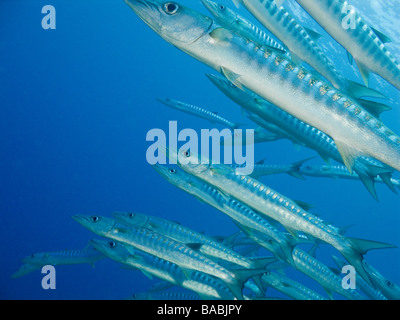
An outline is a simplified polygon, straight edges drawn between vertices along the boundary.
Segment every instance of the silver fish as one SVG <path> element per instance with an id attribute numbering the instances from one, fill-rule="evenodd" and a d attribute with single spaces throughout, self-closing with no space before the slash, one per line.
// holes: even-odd
<path id="1" fill-rule="evenodd" d="M 167 98 L 163 99 L 159 98 L 160 99 L 156 99 L 167 106 L 196 116 L 207 120 L 213 123 L 219 123 L 224 125 L 232 129 L 238 128 L 241 125 L 228 120 L 220 116 L 215 112 L 210 111 L 201 107 L 186 103 L 173 99 Z"/>
<path id="2" fill-rule="evenodd" d="M 319 34 L 302 26 L 284 7 L 277 5 L 276 0 L 238 0 L 237 2 L 243 4 L 250 13 L 272 33 L 284 43 L 289 50 L 292 57 L 304 61 L 317 71 L 338 89 L 350 96 L 357 98 L 364 96 L 368 96 L 382 98 L 386 98 L 383 94 L 347 79 L 344 78 L 334 64 L 323 52 L 317 42 Z"/>
<path id="3" fill-rule="evenodd" d="M 363 262 L 364 268 L 368 273 L 370 276 L 371 281 L 374 287 L 380 290 L 385 297 L 389 300 L 400 300 L 400 286 L 384 277 L 380 272 L 373 267 L 366 261 L 364 260 Z"/>
<path id="4" fill-rule="evenodd" d="M 178 265 L 139 250 L 132 248 L 121 243 L 105 239 L 96 239 L 91 241 L 92 245 L 108 257 L 125 265 L 141 270 L 145 275 L 150 277 L 154 276 L 170 283 L 195 292 L 205 299 L 233 299 L 233 296 L 224 283 L 216 278 L 203 274 L 194 272 L 190 274 L 189 279 Z"/>
<path id="5" fill-rule="evenodd" d="M 131 245 L 138 249 L 178 265 L 182 270 L 188 274 L 194 270 L 202 272 L 219 278 L 225 282 L 237 299 L 243 299 L 242 291 L 243 283 L 250 277 L 261 274 L 265 270 L 239 270 L 231 271 L 223 267 L 205 256 L 181 243 L 145 228 L 135 227 L 129 228 L 125 226 L 119 227 L 113 219 L 97 216 L 74 215 L 73 219 L 96 234 L 121 242 Z"/>
<path id="6" fill-rule="evenodd" d="M 331 159 L 333 159 L 340 163 L 344 163 L 335 143 L 332 138 L 320 130 L 302 121 L 270 103 L 253 92 L 249 90 L 240 88 L 232 84 L 228 79 L 210 74 L 206 75 L 225 95 L 250 112 L 252 120 L 274 133 L 292 141 L 294 145 L 304 146 L 314 150 L 327 162 Z M 360 157 L 355 160 L 353 168 L 364 185 L 373 197 L 378 201 L 378 197 L 374 187 L 374 183 L 376 176 L 387 177 L 383 181 L 393 190 L 390 180 L 390 176 L 394 170 L 382 163 L 366 157 Z"/>
<path id="7" fill-rule="evenodd" d="M 389 38 L 380 32 L 368 25 L 358 12 L 354 6 L 350 6 L 348 2 L 343 0 L 321 0 L 317 1 L 301 0 L 296 0 L 332 37 L 346 49 L 351 57 L 350 61 L 355 60 L 357 64 L 365 84 L 369 86 L 369 73 L 372 72 L 381 76 L 398 89 L 400 89 L 400 66 L 399 62 L 390 52 L 385 45 L 386 42 L 391 42 Z M 348 19 L 353 19 L 353 25 L 346 24 Z"/>
<path id="8" fill-rule="evenodd" d="M 204 158 L 200 163 L 199 156 L 187 150 L 171 151 L 166 148 L 162 152 L 174 157 L 180 167 L 187 172 L 194 175 L 232 197 L 247 205 L 263 215 L 277 221 L 281 224 L 293 235 L 298 238 L 298 233 L 301 232 L 314 238 L 330 244 L 338 250 L 356 269 L 365 280 L 369 281 L 368 276 L 362 266 L 363 254 L 369 250 L 381 248 L 393 248 L 393 245 L 373 241 L 350 238 L 343 236 L 337 228 L 301 208 L 296 202 L 268 187 L 261 182 L 248 176 L 241 175 L 237 175 L 234 169 L 224 165 L 213 165 L 209 162 L 204 161 Z"/>
<path id="9" fill-rule="evenodd" d="M 211 257 L 223 260 L 240 266 L 246 268 L 253 268 L 257 267 L 250 260 L 211 238 L 211 237 L 196 231 L 180 224 L 168 220 L 153 216 L 130 212 L 114 212 L 113 216 L 119 221 L 130 226 L 147 228 L 177 241 L 184 243 L 189 247 L 193 247 L 200 252 Z"/>
<path id="10" fill-rule="evenodd" d="M 272 38 L 265 32 L 236 12 L 222 4 L 214 2 L 210 0 L 201 0 L 203 4 L 221 25 L 239 33 L 245 37 L 250 39 L 256 43 L 261 46 L 267 46 L 273 49 L 277 49 L 280 53 L 288 55 L 284 47 Z"/>
<path id="11" fill-rule="evenodd" d="M 275 289 L 285 294 L 293 299 L 298 300 L 328 300 L 318 293 L 291 279 L 281 274 L 274 272 L 269 272 L 264 274 L 261 279 L 263 283 L 267 286 L 273 287 Z"/>
<path id="12" fill-rule="evenodd" d="M 372 287 L 367 283 L 360 277 L 356 274 L 356 286 L 366 294 L 370 299 L 375 300 L 387 300 L 381 292 L 373 287 Z M 342 269 L 342 267 L 348 264 L 344 261 L 340 259 L 335 256 L 331 256 L 340 269 Z M 340 273 L 339 269 L 337 273 Z"/>
<path id="13" fill-rule="evenodd" d="M 291 238 L 281 233 L 277 228 L 273 226 L 266 220 L 247 206 L 231 197 L 223 194 L 218 190 L 212 186 L 183 171 L 154 164 L 153 168 L 161 175 L 165 178 L 172 184 L 194 196 L 201 201 L 210 205 L 231 217 L 236 223 L 247 228 L 255 229 L 264 234 L 275 241 L 269 241 L 270 246 L 270 250 L 275 255 L 283 259 L 291 259 L 291 251 L 298 242 Z"/>
<path id="14" fill-rule="evenodd" d="M 365 110 L 355 101 L 349 98 L 342 92 L 334 88 L 308 71 L 289 60 L 286 56 L 278 54 L 264 47 L 258 47 L 251 41 L 225 28 L 221 27 L 210 18 L 194 10 L 190 9 L 175 2 L 164 2 L 156 0 L 124 0 L 138 16 L 166 41 L 225 75 L 233 83 L 247 88 L 296 117 L 326 133 L 333 138 L 346 166 L 351 172 L 356 158 L 362 156 L 369 156 L 377 159 L 395 169 L 400 171 L 400 137 L 393 132 L 380 121 Z"/>

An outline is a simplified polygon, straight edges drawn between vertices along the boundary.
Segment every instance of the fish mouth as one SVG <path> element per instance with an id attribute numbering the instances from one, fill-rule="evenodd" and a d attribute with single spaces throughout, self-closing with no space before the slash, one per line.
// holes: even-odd
<path id="1" fill-rule="evenodd" d="M 208 0 L 201 0 L 201 1 L 206 8 L 211 12 L 214 14 L 218 15 L 218 4 L 212 1 Z"/>
<path id="2" fill-rule="evenodd" d="M 93 219 L 94 217 L 101 218 L 99 217 L 94 215 L 88 216 L 90 215 L 73 215 L 72 218 L 80 224 L 91 231 L 95 233 L 98 233 L 96 227 L 94 226 Z M 114 227 L 115 229 L 115 220 L 109 227 L 105 227 L 103 224 L 102 228 L 101 233 L 106 233 L 110 232 Z"/>
<path id="3" fill-rule="evenodd" d="M 148 0 L 123 0 L 139 17 L 141 19 L 149 26 L 155 31 L 158 32 L 161 30 L 161 14 L 159 10 L 158 4 Z"/>

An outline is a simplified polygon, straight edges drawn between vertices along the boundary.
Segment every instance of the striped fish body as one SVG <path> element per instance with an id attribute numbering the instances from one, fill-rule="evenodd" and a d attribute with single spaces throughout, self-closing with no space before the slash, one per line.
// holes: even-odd
<path id="1" fill-rule="evenodd" d="M 149 292 L 137 293 L 130 297 L 129 300 L 201 300 L 201 299 L 198 295 L 184 292 L 172 292 L 174 291 L 168 292 L 153 292 Z"/>
<path id="2" fill-rule="evenodd" d="M 137 226 L 147 228 L 168 237 L 185 244 L 191 244 L 200 245 L 199 251 L 202 253 L 211 257 L 217 258 L 246 268 L 254 268 L 252 262 L 245 257 L 207 236 L 182 225 L 168 220 L 152 216 L 133 213 L 114 213 L 114 217 L 115 217 L 122 222 L 134 227 Z"/>
<path id="3" fill-rule="evenodd" d="M 317 1 L 301 0 L 296 0 L 331 36 L 347 50 L 356 61 L 360 69 L 368 72 L 369 70 L 381 76 L 398 89 L 400 89 L 400 67 L 399 63 L 388 50 L 382 41 L 366 22 L 360 16 L 356 11 L 354 13 L 354 18 L 355 26 L 344 28 L 343 23 L 350 11 L 348 2 L 343 0 L 321 0 Z M 351 10 L 355 10 L 352 6 Z"/>
<path id="4" fill-rule="evenodd" d="M 174 14 L 166 14 L 161 2 L 152 0 L 155 4 L 144 6 L 149 0 L 129 1 L 129 4 L 149 26 L 167 41 L 200 61 L 225 74 L 234 82 L 249 89 L 275 105 L 303 121 L 317 128 L 332 137 L 341 153 L 347 167 L 351 170 L 355 157 L 363 155 L 373 157 L 400 171 L 400 138 L 390 130 L 380 121 L 371 115 L 355 102 L 348 98 L 341 92 L 333 88 L 310 73 L 305 69 L 298 66 L 284 56 L 271 51 L 264 47 L 259 48 L 252 42 L 231 31 L 219 26 L 209 18 L 196 11 L 180 5 L 179 10 Z"/>
<path id="5" fill-rule="evenodd" d="M 276 227 L 272 226 L 268 221 L 254 211 L 248 206 L 237 200 L 222 193 L 217 189 L 211 185 L 183 171 L 170 170 L 161 166 L 155 165 L 154 168 L 171 183 L 227 215 L 243 227 L 256 230 L 277 242 L 271 244 L 270 251 L 274 252 L 283 259 L 290 259 L 291 253 L 291 246 L 290 239 L 279 231 Z M 187 182 L 182 184 L 182 181 Z"/>
<path id="6" fill-rule="evenodd" d="M 170 107 L 184 112 L 204 119 L 209 121 L 213 123 L 219 123 L 228 127 L 232 129 L 235 129 L 239 127 L 239 125 L 228 120 L 220 116 L 216 113 L 203 108 L 176 100 L 168 98 L 164 99 L 157 99 L 162 103 Z"/>
<path id="7" fill-rule="evenodd" d="M 224 281 L 231 283 L 235 283 L 235 275 L 228 270 L 201 254 L 181 243 L 144 228 L 139 228 L 133 227 L 128 230 L 117 228 L 113 229 L 105 235 L 107 237 L 117 241 L 123 242 L 143 251 L 156 256 L 162 259 L 167 260 L 178 265 L 183 268 L 200 271 L 220 278 Z"/>
<path id="8" fill-rule="evenodd" d="M 240 83 L 295 117 L 310 125 L 310 130 L 317 129 L 333 138 L 346 166 L 350 169 L 354 166 L 355 159 L 359 156 L 371 156 L 398 170 L 400 169 L 400 138 L 389 129 L 379 120 L 370 114 L 359 105 L 325 83 L 315 78 L 303 69 L 293 64 L 281 56 L 271 53 L 268 59 L 261 58 L 262 53 L 251 50 L 252 46 L 237 38 L 242 48 L 247 46 L 248 54 L 238 54 L 234 57 L 235 63 L 228 64 L 229 58 L 219 63 L 238 74 L 237 79 Z M 233 47 L 237 36 L 233 35 L 230 43 Z M 254 69 L 247 67 L 254 65 Z M 237 68 L 242 63 L 241 68 Z"/>
<path id="9" fill-rule="evenodd" d="M 293 251 L 293 258 L 295 263 L 295 267 L 299 270 L 322 285 L 327 292 L 330 293 L 334 291 L 351 300 L 364 300 L 365 298 L 357 292 L 352 290 L 345 290 L 342 285 L 342 279 L 335 274 L 330 269 L 315 258 L 310 255 L 301 249 L 295 248 Z"/>
<path id="10" fill-rule="evenodd" d="M 126 265 L 140 270 L 147 275 L 151 275 L 175 285 L 194 291 L 202 296 L 211 299 L 232 299 L 233 297 L 228 288 L 222 282 L 215 278 L 198 272 L 191 273 L 189 279 L 179 266 L 169 261 L 155 256 L 139 250 L 133 249 L 120 243 L 113 242 L 111 247 L 108 240 L 92 240 L 93 244 L 97 246 L 102 252 L 110 258 Z"/>
<path id="11" fill-rule="evenodd" d="M 367 296 L 371 299 L 374 300 L 387 300 L 387 298 L 378 290 L 371 286 L 361 277 L 357 275 L 356 276 L 356 286 Z M 332 256 L 333 259 L 338 266 L 341 271 L 343 267 L 347 265 L 348 264 L 344 261 L 339 259 L 335 256 Z"/>
<path id="12" fill-rule="evenodd" d="M 251 177 L 242 175 L 237 175 L 235 169 L 222 165 L 200 165 L 193 168 L 190 164 L 184 165 L 181 159 L 178 164 L 183 169 L 217 188 L 226 194 L 249 206 L 259 213 L 280 223 L 292 232 L 303 232 L 332 245 L 340 250 L 344 250 L 347 245 L 346 239 L 339 234 L 337 229 L 326 224 L 320 219 L 304 210 L 293 201 L 268 187 L 259 181 Z M 181 151 L 178 156 L 185 156 Z"/>
<path id="13" fill-rule="evenodd" d="M 323 296 L 306 287 L 299 283 L 288 278 L 283 275 L 274 272 L 270 272 L 262 276 L 262 281 L 266 286 L 270 286 L 296 300 L 327 300 Z"/>
<path id="14" fill-rule="evenodd" d="M 87 263 L 93 265 L 97 261 L 104 258 L 104 255 L 97 250 L 92 247 L 88 247 L 88 248 L 76 250 L 64 250 L 60 251 L 48 252 L 37 253 L 27 257 L 21 260 L 25 263 L 42 266 L 47 265 L 62 265 L 83 264 Z"/>
<path id="15" fill-rule="evenodd" d="M 277 7 L 275 0 L 239 0 L 253 16 L 288 47 L 291 54 L 296 56 L 310 65 L 333 84 L 337 89 L 346 90 L 346 79 L 344 79 L 334 65 L 321 49 L 312 37 L 307 33 L 306 29 L 293 18 L 284 7 Z"/>
<path id="16" fill-rule="evenodd" d="M 280 52 L 284 54 L 288 55 L 282 45 L 281 45 L 260 28 L 229 8 L 223 5 L 214 2 L 209 0 L 202 0 L 204 5 L 221 25 L 234 31 L 242 35 L 246 38 L 250 39 L 256 43 L 260 46 L 267 46 L 271 48 L 276 48 Z"/>

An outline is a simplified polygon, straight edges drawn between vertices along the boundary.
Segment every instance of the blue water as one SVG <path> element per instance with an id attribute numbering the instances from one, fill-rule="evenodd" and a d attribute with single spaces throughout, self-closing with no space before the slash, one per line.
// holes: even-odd
<path id="1" fill-rule="evenodd" d="M 208 122 L 168 108 L 156 101 L 156 97 L 169 97 L 205 107 L 233 121 L 244 122 L 240 108 L 218 91 L 204 75 L 212 70 L 162 40 L 135 15 L 123 1 L 1 0 L 0 5 L 0 94 L 1 107 L 0 128 L 0 236 L 1 271 L 0 276 L 0 299 L 123 299 L 134 293 L 148 290 L 156 280 L 150 280 L 139 271 L 127 270 L 110 260 L 99 261 L 93 269 L 90 265 L 56 266 L 56 290 L 44 290 L 41 285 L 42 275 L 39 270 L 17 279 L 11 279 L 11 275 L 22 265 L 21 258 L 36 252 L 83 248 L 95 235 L 78 224 L 70 217 L 75 214 L 92 214 L 110 216 L 113 211 L 134 211 L 170 219 L 207 234 L 227 236 L 238 230 L 226 216 L 171 185 L 155 172 L 146 161 L 146 151 L 150 144 L 146 139 L 147 132 L 154 128 L 168 129 L 168 121 L 178 120 L 178 130 L 212 128 Z M 355 225 L 346 232 L 348 236 L 386 242 L 400 246 L 400 197 L 381 184 L 376 186 L 380 202 L 374 200 L 359 181 L 310 178 L 303 182 L 284 174 L 261 178 L 268 185 L 286 196 L 314 204 L 313 212 L 337 226 Z M 374 27 L 392 37 L 393 43 L 387 46 L 400 59 L 399 9 L 395 1 L 370 1 L 352 0 L 354 4 Z M 256 145 L 256 159 L 265 158 L 269 164 L 288 163 L 316 155 L 309 149 L 296 151 L 288 140 Z M 292 1 L 288 1 L 288 8 L 301 14 L 301 22 L 323 33 L 322 46 L 347 77 L 362 82 L 356 69 L 349 67 L 344 50 L 327 35 Z M 400 285 L 400 249 L 368 251 L 366 259 L 387 278 Z M 391 97 L 393 110 L 381 116 L 385 123 L 396 132 L 400 132 L 399 92 L 378 77 L 372 76 L 371 85 Z M 43 6 L 48 4 L 56 8 L 56 30 L 44 30 L 41 25 Z M 288 275 L 326 296 L 320 285 L 295 271 L 289 271 Z M 321 245 L 316 256 L 327 265 L 335 265 L 329 255 L 339 253 L 327 245 Z M 205 13 L 200 1 L 183 1 Z M 241 7 L 240 12 L 249 18 L 248 13 Z M 223 1 L 232 7 L 231 1 Z"/>

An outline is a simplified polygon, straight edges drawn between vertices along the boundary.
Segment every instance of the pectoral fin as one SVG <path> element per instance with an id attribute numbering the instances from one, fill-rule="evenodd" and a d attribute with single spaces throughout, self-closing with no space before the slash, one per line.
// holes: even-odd
<path id="1" fill-rule="evenodd" d="M 335 143 L 338 149 L 338 150 L 342 157 L 344 163 L 350 173 L 353 173 L 353 168 L 355 160 L 359 157 L 360 153 L 360 152 L 350 147 L 346 144 L 335 140 Z"/>
<path id="2" fill-rule="evenodd" d="M 351 66 L 352 65 L 353 65 L 354 60 L 352 55 L 347 51 L 346 50 L 347 54 L 348 60 Z"/>
<path id="3" fill-rule="evenodd" d="M 360 62 L 356 60 L 357 65 L 360 72 L 362 78 L 367 88 L 368 86 L 369 88 L 369 83 L 370 71 L 365 65 Z"/>
<path id="4" fill-rule="evenodd" d="M 239 0 L 233 0 L 233 2 L 236 8 L 239 9 L 240 5 L 239 4 Z"/>
<path id="5" fill-rule="evenodd" d="M 242 85 L 239 81 L 240 75 L 239 75 L 228 69 L 224 67 L 221 67 L 221 73 L 233 84 L 237 87 L 243 90 L 244 90 Z"/>

